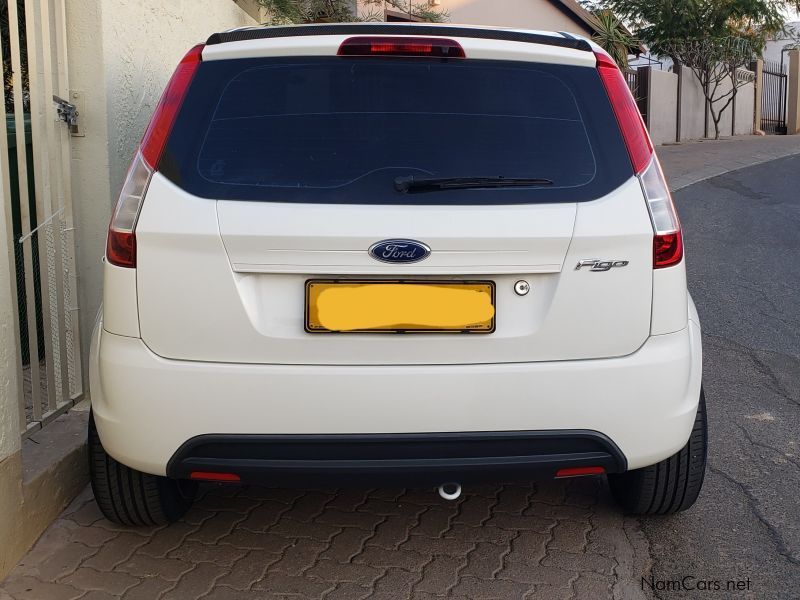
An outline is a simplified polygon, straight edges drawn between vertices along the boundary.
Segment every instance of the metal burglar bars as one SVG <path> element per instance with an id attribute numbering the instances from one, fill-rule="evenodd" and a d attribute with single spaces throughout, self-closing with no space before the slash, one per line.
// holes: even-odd
<path id="1" fill-rule="evenodd" d="M 54 102 L 54 97 L 69 97 L 66 66 L 65 0 L 8 0 L 0 10 L 8 10 L 1 20 L 4 100 L 0 107 L 7 134 L 0 137 L 0 171 L 2 175 L 2 189 L 16 276 L 13 285 L 18 305 L 14 325 L 17 347 L 21 432 L 23 436 L 41 427 L 71 406 L 83 393 L 74 249 L 70 172 L 69 131 Z"/>
<path id="2" fill-rule="evenodd" d="M 786 116 L 787 104 L 787 70 L 782 61 L 780 63 L 773 61 L 764 61 L 762 78 L 761 129 L 768 134 L 787 134 Z"/>
<path id="3" fill-rule="evenodd" d="M 629 69 L 623 69 L 623 72 L 626 82 L 635 99 L 637 97 L 638 89 L 638 74 L 637 70 Z"/>
<path id="4" fill-rule="evenodd" d="M 635 69 L 623 69 L 623 74 L 630 90 L 636 102 L 640 112 L 646 124 L 648 123 L 647 118 L 647 99 L 649 67 L 639 67 Z"/>

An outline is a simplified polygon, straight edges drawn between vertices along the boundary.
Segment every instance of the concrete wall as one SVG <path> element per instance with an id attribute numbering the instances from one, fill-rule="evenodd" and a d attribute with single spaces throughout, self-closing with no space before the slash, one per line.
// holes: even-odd
<path id="1" fill-rule="evenodd" d="M 648 127 L 654 144 L 672 143 L 676 142 L 678 91 L 679 81 L 679 74 L 650 68 L 648 95 Z M 684 67 L 682 71 L 681 92 L 680 141 L 705 138 L 705 98 L 700 85 L 690 69 Z M 720 135 L 725 137 L 734 135 L 748 135 L 753 133 L 755 102 L 755 84 L 751 82 L 739 87 L 736 97 L 735 108 L 733 103 L 726 108 L 720 121 Z M 713 123 L 709 110 L 708 121 L 708 136 L 713 137 L 714 133 Z M 726 82 L 721 84 L 720 95 L 730 88 L 730 83 Z M 732 130 L 732 119 L 735 119 L 735 134 Z M 726 100 L 718 101 L 720 107 Z"/>
<path id="2" fill-rule="evenodd" d="M 13 256 L 11 239 L 10 202 L 3 200 L 4 209 L 0 211 L 0 465 L 8 457 L 17 452 L 20 447 L 20 422 L 18 404 L 17 355 L 17 337 L 14 329 L 16 301 L 11 284 L 15 276 L 13 270 Z M 4 194 L 0 184 L 0 198 Z"/>
<path id="3" fill-rule="evenodd" d="M 800 133 L 800 50 L 795 49 L 788 52 L 789 64 L 787 86 L 787 133 L 791 135 Z"/>
<path id="4" fill-rule="evenodd" d="M 589 28 L 570 17 L 566 8 L 558 8 L 563 5 L 560 0 L 442 0 L 437 7 L 448 12 L 450 22 L 456 24 L 470 24 L 490 26 L 500 26 L 543 30 L 564 31 L 586 36 L 592 35 Z M 359 0 L 359 7 L 363 6 L 363 0 Z M 568 4 L 572 0 L 563 0 Z"/>
<path id="5" fill-rule="evenodd" d="M 675 141 L 677 117 L 677 94 L 678 76 L 673 73 L 661 70 L 649 69 L 648 99 L 648 123 L 650 134 L 654 144 L 661 144 Z"/>
<path id="6" fill-rule="evenodd" d="M 591 33 L 587 27 L 578 23 L 555 5 L 559 0 L 505 0 L 501 2 L 494 0 L 441 0 L 440 7 L 449 13 L 451 22 L 460 23 L 545 30 L 564 31 L 590 37 Z"/>
<path id="7" fill-rule="evenodd" d="M 734 135 L 748 135 L 753 133 L 754 121 L 755 97 L 755 84 L 751 82 L 744 85 L 739 88 L 736 98 L 735 119 L 735 124 Z"/>
<path id="8" fill-rule="evenodd" d="M 11 537 L 13 524 L 16 519 L 21 496 L 20 423 L 18 404 L 19 394 L 17 376 L 17 337 L 14 330 L 14 313 L 17 303 L 12 291 L 13 271 L 10 213 L 10 201 L 4 197 L 2 182 L 0 180 L 0 194 L 4 208 L 0 210 L 0 541 L 0 579 L 8 570 L 8 564 L 17 558 L 20 551 L 17 541 Z"/>
<path id="9" fill-rule="evenodd" d="M 793 21 L 785 24 L 785 31 L 777 34 L 774 39 L 767 40 L 763 53 L 763 60 L 780 63 L 782 54 L 784 59 L 784 64 L 788 63 L 788 58 L 783 50 L 788 47 L 795 45 L 800 37 L 800 21 Z"/>
<path id="10" fill-rule="evenodd" d="M 700 84 L 689 68 L 681 66 L 681 117 L 680 140 L 700 139 L 705 137 L 705 98 Z"/>
<path id="11" fill-rule="evenodd" d="M 71 0 L 67 5 L 70 88 L 82 92 L 85 102 L 80 118 L 86 136 L 72 138 L 72 171 L 82 345 L 84 355 L 88 351 L 89 337 L 101 299 L 102 281 L 101 261 L 110 212 L 138 143 L 166 82 L 183 54 L 194 44 L 205 41 L 209 34 L 229 28 L 256 24 L 255 20 L 231 0 L 113 0 Z"/>

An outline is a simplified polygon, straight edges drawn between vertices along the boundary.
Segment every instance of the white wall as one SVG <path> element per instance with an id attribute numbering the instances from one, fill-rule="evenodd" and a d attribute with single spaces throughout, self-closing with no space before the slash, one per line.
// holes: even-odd
<path id="1" fill-rule="evenodd" d="M 442 0 L 436 8 L 447 11 L 449 15 L 449 22 L 455 24 L 464 24 L 511 27 L 529 29 L 564 31 L 589 37 L 591 33 L 587 27 L 577 23 L 553 4 L 560 0 L 498 0 Z M 369 8 L 365 9 L 361 8 L 364 4 L 363 0 L 359 0 L 359 12 L 369 12 Z"/>
<path id="2" fill-rule="evenodd" d="M 739 89 L 736 96 L 735 119 L 735 127 L 734 131 L 735 135 L 748 135 L 753 133 L 754 117 L 755 91 L 755 85 L 753 82 L 742 85 Z"/>
<path id="3" fill-rule="evenodd" d="M 778 35 L 776 39 L 768 40 L 763 51 L 763 60 L 776 63 L 780 63 L 782 50 L 788 47 L 798 47 L 798 42 L 800 42 L 800 21 L 788 22 L 785 26 L 786 32 Z M 787 53 L 783 53 L 784 61 L 784 65 L 788 67 L 788 58 Z"/>
<path id="4" fill-rule="evenodd" d="M 449 12 L 451 23 L 460 23 L 545 30 L 564 31 L 581 35 L 591 35 L 587 27 L 578 24 L 558 8 L 549 0 L 503 0 L 499 2 L 495 0 L 441 0 L 440 8 Z"/>
<path id="5" fill-rule="evenodd" d="M 672 143 L 676 141 L 678 74 L 656 69 L 651 69 L 649 74 L 648 111 L 648 127 L 654 144 Z M 681 141 L 705 138 L 705 99 L 700 85 L 690 69 L 684 67 L 682 71 L 681 110 Z M 735 135 L 745 135 L 752 134 L 753 130 L 755 95 L 755 86 L 753 82 L 742 85 L 738 89 L 735 105 L 735 117 L 733 103 L 724 110 L 720 123 L 720 136 L 727 137 L 732 135 L 732 119 L 735 119 Z M 714 132 L 713 122 L 709 112 L 708 123 L 708 135 L 713 138 Z M 722 85 L 719 94 L 725 93 L 731 84 L 726 82 Z M 724 99 L 718 103 L 724 105 Z"/>
<path id="6" fill-rule="evenodd" d="M 649 131 L 654 144 L 661 144 L 675 141 L 677 122 L 677 92 L 678 76 L 674 73 L 656 69 L 651 69 L 649 73 L 648 110 Z"/>
<path id="7" fill-rule="evenodd" d="M 7 220 L 6 210 L 0 209 L 0 462 L 20 449 L 20 421 L 18 412 L 17 363 L 17 342 L 14 330 L 14 314 L 17 304 L 16 299 L 12 294 L 12 262 L 10 258 L 12 245 L 9 239 L 10 224 Z M 8 200 L 3 198 L 2 185 L 0 185 L 0 196 L 3 200 L 3 207 L 11 206 Z M 7 482 L 0 481 L 0 485 L 8 485 Z"/>
<path id="8" fill-rule="evenodd" d="M 689 68 L 681 67 L 682 72 L 681 103 L 681 140 L 702 139 L 705 135 L 705 97 L 700 84 Z M 709 134 L 712 128 L 710 124 Z"/>
<path id="9" fill-rule="evenodd" d="M 257 23 L 231 0 L 70 0 L 67 5 L 68 51 L 71 89 L 83 91 L 85 102 L 80 118 L 86 136 L 72 138 L 72 172 L 82 344 L 84 355 L 88 349 L 88 340 L 101 299 L 102 281 L 101 261 L 110 212 L 138 143 L 166 82 L 182 56 L 193 45 L 203 41 L 213 32 Z"/>

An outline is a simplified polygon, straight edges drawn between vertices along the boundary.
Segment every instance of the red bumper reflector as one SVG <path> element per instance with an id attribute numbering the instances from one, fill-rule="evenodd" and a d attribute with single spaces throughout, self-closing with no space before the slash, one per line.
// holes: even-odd
<path id="1" fill-rule="evenodd" d="M 576 476 L 593 475 L 599 475 L 605 473 L 604 467 L 598 466 L 590 466 L 586 467 L 576 467 L 559 469 L 556 474 L 556 478 L 572 477 Z"/>
<path id="2" fill-rule="evenodd" d="M 465 54 L 462 46 L 454 40 L 445 38 L 420 37 L 378 36 L 359 36 L 345 39 L 340 46 L 337 55 L 342 56 L 416 56 L 442 58 L 465 58 Z"/>
<path id="3" fill-rule="evenodd" d="M 195 480 L 226 482 L 239 482 L 240 479 L 239 475 L 232 473 L 210 472 L 191 472 L 190 479 Z"/>

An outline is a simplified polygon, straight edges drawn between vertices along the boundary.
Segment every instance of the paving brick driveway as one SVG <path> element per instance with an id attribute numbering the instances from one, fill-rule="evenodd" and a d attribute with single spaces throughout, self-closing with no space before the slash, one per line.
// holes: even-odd
<path id="1" fill-rule="evenodd" d="M 36 600 L 81 598 L 88 600 L 116 597 L 147 600 L 164 599 L 313 598 L 335 599 L 466 598 L 634 598 L 641 595 L 639 579 L 647 567 L 647 544 L 635 523 L 622 517 L 611 503 L 604 481 L 591 478 L 524 486 L 466 487 L 464 496 L 456 502 L 443 502 L 433 490 L 293 490 L 247 487 L 210 487 L 182 521 L 162 528 L 130 529 L 113 525 L 101 515 L 88 489 L 72 503 L 0 586 L 0 600 L 7 597 Z"/>

